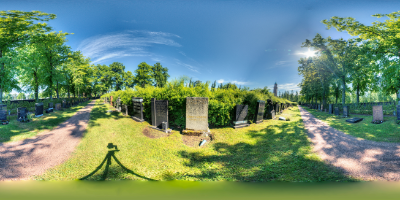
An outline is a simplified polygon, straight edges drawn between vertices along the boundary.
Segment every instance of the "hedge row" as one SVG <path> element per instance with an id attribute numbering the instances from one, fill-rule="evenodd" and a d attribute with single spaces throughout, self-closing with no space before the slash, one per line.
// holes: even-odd
<path id="1" fill-rule="evenodd" d="M 161 88 L 150 86 L 146 86 L 145 88 L 135 87 L 135 90 L 130 89 L 122 91 L 117 91 L 105 94 L 100 97 L 102 99 L 113 96 L 113 103 L 116 103 L 118 97 L 121 97 L 121 104 L 128 105 L 128 109 L 132 110 L 132 97 L 143 97 L 144 114 L 144 118 L 148 120 L 151 119 L 151 111 L 150 104 L 151 98 L 155 98 L 158 100 L 168 100 L 168 104 L 169 114 L 168 119 L 171 126 L 184 127 L 186 122 L 186 97 L 209 97 L 208 121 L 211 126 L 225 126 L 230 125 L 232 121 L 234 108 L 236 104 L 248 105 L 249 107 L 247 120 L 249 120 L 252 124 L 255 116 L 255 109 L 257 100 L 263 100 L 272 99 L 274 103 L 286 103 L 294 105 L 298 105 L 285 99 L 279 98 L 270 93 L 265 94 L 259 90 L 248 91 L 237 89 L 216 89 L 210 90 L 207 84 L 200 84 L 195 87 L 185 87 L 182 82 L 178 84 L 168 83 L 165 87 Z"/>

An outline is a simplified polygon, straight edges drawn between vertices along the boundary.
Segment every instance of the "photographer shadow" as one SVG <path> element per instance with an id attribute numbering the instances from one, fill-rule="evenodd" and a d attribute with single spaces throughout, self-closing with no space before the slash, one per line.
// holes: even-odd
<path id="1" fill-rule="evenodd" d="M 94 171 L 87 175 L 77 180 L 85 180 L 92 176 L 93 175 L 99 170 L 100 170 L 105 163 L 106 163 L 106 165 L 103 173 L 101 176 L 100 180 L 103 181 L 106 179 L 109 171 L 109 168 L 111 164 L 111 159 L 113 158 L 116 163 L 124 170 L 126 171 L 126 172 L 149 181 L 156 181 L 156 180 L 140 175 L 127 168 L 119 161 L 115 155 L 115 152 L 121 151 L 119 150 L 118 150 L 117 146 L 112 144 L 113 143 L 109 143 L 107 146 L 107 147 L 109 150 L 105 158 L 102 162 Z"/>

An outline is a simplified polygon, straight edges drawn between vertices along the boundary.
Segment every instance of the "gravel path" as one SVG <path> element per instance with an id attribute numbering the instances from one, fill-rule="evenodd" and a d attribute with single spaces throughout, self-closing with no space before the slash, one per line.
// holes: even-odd
<path id="1" fill-rule="evenodd" d="M 79 143 L 88 124 L 90 113 L 95 103 L 95 99 L 85 107 L 80 110 L 73 116 L 65 122 L 61 124 L 53 130 L 22 141 L 7 143 L 0 143 L 0 181 L 11 180 L 24 180 L 28 179 L 33 175 L 40 175 L 48 169 L 58 165 L 66 161 Z"/>
<path id="2" fill-rule="evenodd" d="M 343 171 L 345 175 L 364 180 L 379 180 L 400 181 L 400 144 L 396 143 L 377 142 L 365 140 L 348 135 L 331 127 L 315 117 L 303 108 L 299 106 L 301 115 L 310 140 L 313 142 L 313 150 L 324 160 Z"/>

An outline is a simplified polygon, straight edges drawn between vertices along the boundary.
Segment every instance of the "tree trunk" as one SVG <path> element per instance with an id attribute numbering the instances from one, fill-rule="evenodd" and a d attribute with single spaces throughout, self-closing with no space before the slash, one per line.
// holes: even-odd
<path id="1" fill-rule="evenodd" d="M 343 86 L 342 93 L 342 105 L 345 106 L 345 78 L 343 75 L 342 80 L 342 88 Z"/>
<path id="2" fill-rule="evenodd" d="M 70 88 L 69 84 L 67 82 L 68 85 L 67 85 L 68 99 L 70 98 Z"/>
<path id="3" fill-rule="evenodd" d="M 360 93 L 359 84 L 357 84 L 357 104 L 359 104 L 359 95 Z"/>
<path id="4" fill-rule="evenodd" d="M 35 84 L 34 88 L 35 92 L 35 101 L 38 101 L 38 81 L 37 72 L 34 72 Z"/>
<path id="5" fill-rule="evenodd" d="M 57 99 L 59 99 L 59 82 L 57 80 L 57 86 L 56 91 L 57 95 Z"/>

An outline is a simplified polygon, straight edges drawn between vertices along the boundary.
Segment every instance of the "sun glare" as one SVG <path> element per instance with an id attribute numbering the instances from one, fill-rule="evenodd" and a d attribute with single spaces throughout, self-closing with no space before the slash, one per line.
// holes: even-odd
<path id="1" fill-rule="evenodd" d="M 309 57 L 315 56 L 316 51 L 311 51 L 309 48 L 308 51 L 304 53 L 301 54 L 306 55 L 307 59 Z"/>

